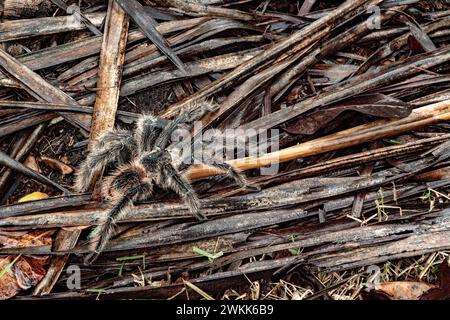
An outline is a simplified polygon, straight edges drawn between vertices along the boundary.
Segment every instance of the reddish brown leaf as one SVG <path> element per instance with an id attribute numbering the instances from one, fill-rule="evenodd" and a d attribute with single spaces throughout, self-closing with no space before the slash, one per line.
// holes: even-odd
<path id="1" fill-rule="evenodd" d="M 58 171 L 64 175 L 70 174 L 73 173 L 74 169 L 70 166 L 58 160 L 44 156 L 43 156 L 39 158 L 42 161 L 51 168 Z"/>
<path id="2" fill-rule="evenodd" d="M 33 155 L 29 155 L 26 160 L 25 159 L 24 165 L 30 169 L 31 169 L 37 172 L 42 173 L 42 172 L 38 164 L 36 159 Z"/>
<path id="3" fill-rule="evenodd" d="M 396 281 L 394 282 L 387 282 L 381 283 L 375 286 L 376 292 L 383 294 L 387 296 L 393 300 L 417 300 L 426 292 L 435 287 L 436 286 L 420 281 Z"/>
<path id="4" fill-rule="evenodd" d="M 402 101 L 382 94 L 372 94 L 368 95 L 363 95 L 350 99 L 326 109 L 317 111 L 307 116 L 307 122 L 304 117 L 292 122 L 287 125 L 286 130 L 291 133 L 298 134 L 313 134 L 337 117 L 342 113 L 346 111 L 356 111 L 365 114 L 385 118 L 400 118 L 407 117 L 411 112 L 410 106 Z"/>
<path id="5" fill-rule="evenodd" d="M 8 299 L 14 296 L 23 290 L 29 289 L 37 284 L 44 276 L 46 272 L 45 267 L 48 261 L 48 257 L 30 257 L 20 256 L 15 262 L 16 256 L 7 256 L 0 258 L 0 272 L 9 268 L 0 278 L 0 300 Z M 52 241 L 51 236 L 54 231 L 35 231 L 31 232 L 0 232 L 0 247 L 6 248 L 9 247 L 27 247 L 34 246 L 51 245 Z"/>

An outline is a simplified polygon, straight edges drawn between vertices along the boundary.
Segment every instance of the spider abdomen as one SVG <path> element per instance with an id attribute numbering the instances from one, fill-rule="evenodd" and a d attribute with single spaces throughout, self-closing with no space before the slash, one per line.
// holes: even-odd
<path id="1" fill-rule="evenodd" d="M 126 191 L 143 183 L 148 183 L 151 178 L 148 173 L 142 165 L 138 162 L 134 162 L 129 164 L 121 166 L 111 175 L 106 178 L 103 186 L 102 193 L 104 198 L 109 199 L 115 201 L 123 196 Z"/>

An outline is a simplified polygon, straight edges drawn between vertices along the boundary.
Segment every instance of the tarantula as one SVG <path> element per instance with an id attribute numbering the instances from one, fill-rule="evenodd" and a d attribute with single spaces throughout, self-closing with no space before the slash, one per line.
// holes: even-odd
<path id="1" fill-rule="evenodd" d="M 190 183 L 180 174 L 179 165 L 175 165 L 171 155 L 167 149 L 171 141 L 171 136 L 174 131 L 181 126 L 192 125 L 193 122 L 214 109 L 214 104 L 204 101 L 190 107 L 190 111 L 182 111 L 174 120 L 166 120 L 150 115 L 142 115 L 136 123 L 134 131 L 120 130 L 113 130 L 105 133 L 98 138 L 86 159 L 81 165 L 76 175 L 75 189 L 80 192 L 88 191 L 93 175 L 106 166 L 115 167 L 114 171 L 102 181 L 101 196 L 112 204 L 112 208 L 107 215 L 106 221 L 95 229 L 90 236 L 92 246 L 91 251 L 85 258 L 85 264 L 90 264 L 97 259 L 114 233 L 113 229 L 116 221 L 128 213 L 133 206 L 134 201 L 147 199 L 151 197 L 156 186 L 175 191 L 184 201 L 193 215 L 199 220 L 205 220 L 206 216 L 201 213 L 199 202 L 196 193 Z M 234 179 L 240 187 L 255 189 L 249 186 L 244 176 L 235 168 L 223 162 L 212 162 L 207 165 L 219 168 L 229 177 Z"/>

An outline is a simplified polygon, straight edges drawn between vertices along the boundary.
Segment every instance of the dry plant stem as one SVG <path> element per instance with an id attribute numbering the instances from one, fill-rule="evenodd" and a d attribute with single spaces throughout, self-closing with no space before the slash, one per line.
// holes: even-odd
<path id="1" fill-rule="evenodd" d="M 167 56 L 162 56 L 157 52 L 155 47 L 152 44 L 144 49 L 138 48 L 127 53 L 125 57 L 125 61 L 123 71 L 123 77 L 128 76 L 133 76 L 147 70 L 151 70 L 162 64 L 167 60 Z M 224 47 L 228 44 L 243 42 L 258 42 L 264 39 L 260 36 L 251 36 L 249 37 L 245 37 L 226 39 L 217 39 L 209 40 L 190 46 L 185 46 L 181 49 L 175 49 L 175 53 L 185 55 L 198 54 L 209 50 L 213 50 L 217 48 Z M 97 68 L 94 68 L 87 71 L 72 79 L 67 82 L 67 86 L 77 86 L 94 87 L 97 81 Z M 169 45 L 180 44 L 184 40 L 182 35 L 176 37 L 168 38 Z M 189 31 L 184 33 L 184 34 L 188 35 Z"/>
<path id="2" fill-rule="evenodd" d="M 317 230 L 303 230 L 302 234 L 293 242 L 290 237 L 278 237 L 283 240 L 274 244 L 266 242 L 258 243 L 235 250 L 209 264 L 207 268 L 218 268 L 246 258 L 267 253 L 302 247 L 312 248 L 306 253 L 301 255 L 278 259 L 257 261 L 246 264 L 244 268 L 237 271 L 218 272 L 210 276 L 203 276 L 191 281 L 209 293 L 217 292 L 218 279 L 224 279 L 223 289 L 229 288 L 234 277 L 239 276 L 239 280 L 236 285 L 242 284 L 244 271 L 246 279 L 261 279 L 261 272 L 269 269 L 268 279 L 273 275 L 273 271 L 307 261 L 309 264 L 329 270 L 343 270 L 375 264 L 390 260 L 415 256 L 439 250 L 447 249 L 450 244 L 448 227 L 450 211 L 447 209 L 430 216 L 428 220 L 408 222 L 403 224 L 391 224 L 373 225 L 362 228 L 358 225 L 352 224 L 345 224 L 337 226 L 324 227 L 318 235 Z M 129 287 L 110 289 L 102 293 L 102 297 L 114 298 L 166 298 L 178 292 L 180 288 L 174 291 L 166 292 L 175 285 L 159 287 L 149 285 L 144 287 Z M 88 298 L 90 293 L 71 292 L 53 294 L 49 298 Z M 211 281 L 210 286 L 205 288 L 207 281 Z M 94 299 L 96 295 L 89 296 Z M 184 264 L 183 269 L 187 269 Z"/>
<path id="3" fill-rule="evenodd" d="M 353 44 L 359 40 L 368 33 L 372 31 L 370 28 L 371 24 L 366 20 L 345 32 L 338 35 L 310 53 L 299 63 L 294 65 L 278 78 L 276 82 L 273 84 L 271 93 L 272 97 L 276 97 L 275 100 L 279 100 L 280 96 L 287 91 L 298 78 L 300 76 L 310 67 L 325 57 Z M 399 12 L 390 10 L 384 13 L 381 17 L 380 22 L 381 24 L 387 21 Z M 399 11 L 404 10 L 408 6 L 399 6 L 394 8 Z"/>
<path id="4" fill-rule="evenodd" d="M 8 123 L 3 123 L 0 126 L 0 137 L 3 137 L 19 131 L 42 123 L 57 117 L 54 113 L 38 111 L 30 111 L 26 113 L 22 112 L 15 116 L 13 120 Z"/>
<path id="5" fill-rule="evenodd" d="M 40 102 L 18 101 L 13 101 L 9 100 L 7 101 L 0 101 L 0 111 L 3 108 L 9 107 L 13 109 L 29 109 L 50 111 L 65 111 L 75 113 L 81 113 L 92 114 L 94 107 L 63 104 L 45 103 Z M 125 122 L 129 123 L 134 121 L 140 116 L 136 113 L 118 110 L 117 113 L 118 118 Z M 0 136 L 6 135 L 0 131 Z M 166 121 L 161 118 L 160 119 L 162 121 Z"/>
<path id="6" fill-rule="evenodd" d="M 439 137 L 424 139 L 401 145 L 396 145 L 353 154 L 333 159 L 310 166 L 279 175 L 275 177 L 261 177 L 254 180 L 253 183 L 257 183 L 261 187 L 270 185 L 274 182 L 280 183 L 307 177 L 312 177 L 327 172 L 335 171 L 339 169 L 348 168 L 352 166 L 357 166 L 366 163 L 383 159 L 388 159 L 396 156 L 410 154 L 444 142 L 448 139 L 450 139 L 450 134 Z M 236 193 L 240 193 L 239 189 L 229 193 L 233 195 Z"/>
<path id="7" fill-rule="evenodd" d="M 55 47 L 51 47 L 25 54 L 17 57 L 18 60 L 32 70 L 38 70 L 82 58 L 99 53 L 102 43 L 102 36 L 93 36 L 91 37 L 77 40 L 67 43 L 59 45 Z M 208 18 L 196 18 L 192 19 L 164 22 L 157 26 L 157 30 L 163 34 L 180 31 L 191 28 L 205 21 Z M 129 32 L 128 39 L 128 44 L 137 42 L 146 38 L 144 34 L 137 30 Z M 67 80 L 61 77 L 73 69 L 69 69 L 68 71 L 63 73 L 58 77 L 58 81 L 62 81 Z M 0 79 L 4 78 L 0 73 Z M 98 65 L 96 62 L 94 66 Z"/>
<path id="8" fill-rule="evenodd" d="M 391 182 L 403 180 L 428 168 L 434 157 L 428 157 L 425 162 L 419 160 L 409 164 L 409 168 L 414 168 L 415 172 L 399 173 L 397 169 L 389 169 L 370 177 L 312 178 L 295 180 L 263 190 L 256 194 L 250 194 L 234 197 L 224 197 L 201 200 L 202 211 L 210 217 L 228 215 L 234 213 L 245 215 L 266 210 L 275 211 L 283 208 L 299 206 L 310 211 L 305 217 L 317 216 L 317 212 L 311 210 L 318 206 L 322 206 L 325 198 L 330 199 L 325 207 L 328 212 L 352 206 L 353 196 L 348 196 L 344 202 L 336 202 L 333 198 L 362 190 L 366 190 L 385 185 Z M 67 210 L 56 212 L 17 216 L 0 219 L 0 227 L 20 229 L 60 227 L 69 226 L 89 226 L 102 224 L 109 210 L 98 207 L 94 209 L 83 209 Z M 161 202 L 136 206 L 133 215 L 127 216 L 119 223 L 130 222 L 157 221 L 172 219 L 183 219 L 192 217 L 186 207 L 182 204 L 170 202 Z M 416 188 L 416 184 L 404 187 L 402 192 L 399 188 L 397 193 L 402 197 L 401 193 L 409 193 L 409 196 L 425 191 L 427 187 Z M 7 217 L 9 212 L 14 212 L 14 206 L 6 206 L 1 208 Z M 380 196 L 373 191 L 368 197 L 374 200 Z M 433 185 L 449 185 L 450 180 L 445 180 Z M 8 249 L 0 249 L 1 253 L 14 254 Z M 23 212 L 23 208 L 18 208 L 18 212 Z"/>
<path id="9" fill-rule="evenodd" d="M 112 129 L 114 125 L 119 97 L 122 69 L 124 60 L 129 21 L 127 15 L 114 0 L 109 0 L 109 10 L 107 16 L 107 22 L 101 51 L 99 67 L 99 77 L 97 86 L 98 90 L 93 111 L 89 141 L 89 148 L 92 148 L 93 143 L 98 136 L 105 131 Z"/>
<path id="10" fill-rule="evenodd" d="M 34 36 L 40 36 L 64 32 L 80 30 L 86 29 L 85 24 L 74 17 L 74 16 L 70 15 L 69 16 L 23 19 L 4 22 L 0 24 L 0 42 L 22 39 Z M 85 15 L 96 27 L 100 26 L 105 16 L 105 13 L 94 13 Z"/>
<path id="11" fill-rule="evenodd" d="M 279 56 L 293 47 L 297 45 L 297 50 L 302 50 L 313 42 L 319 39 L 318 35 L 320 35 L 331 30 L 332 24 L 359 7 L 366 7 L 371 4 L 378 4 L 380 1 L 351 0 L 346 2 L 337 8 L 331 13 L 320 19 L 315 21 L 301 30 L 295 33 L 291 36 L 259 54 L 252 59 L 242 64 L 221 78 L 213 82 L 184 101 L 174 104 L 161 114 L 166 117 L 172 117 L 177 114 L 180 109 L 189 105 L 193 101 L 200 99 L 207 98 L 216 93 L 234 81 L 238 79 L 246 76 L 256 68 Z"/>
<path id="12" fill-rule="evenodd" d="M 60 74 L 57 79 L 59 82 L 63 82 L 67 81 L 67 85 L 74 85 L 88 77 L 97 76 L 98 57 L 94 56 L 86 59 L 69 69 Z M 194 19 L 170 21 L 159 24 L 156 28 L 158 32 L 162 33 L 163 35 L 174 32 L 184 31 L 181 35 L 174 37 L 177 39 L 184 34 L 191 32 L 190 30 L 203 23 L 209 19 L 207 18 L 194 18 Z M 151 54 L 157 50 L 156 46 L 152 44 L 151 45 L 139 47 L 128 52 L 125 57 L 125 62 L 128 63 L 143 57 L 147 54 Z M 138 30 L 129 31 L 127 44 L 130 45 L 147 37 Z M 94 53 L 99 52 L 101 47 L 101 37 L 90 38 L 94 45 L 96 50 L 90 50 Z M 76 59 L 77 55 L 72 54 L 72 60 Z M 65 53 L 62 57 L 65 57 L 69 54 Z M 74 45 L 78 41 L 73 41 Z M 69 81 L 68 80 L 75 77 L 77 77 Z M 65 51 L 69 51 L 68 47 Z M 76 81 L 78 77 L 80 80 Z"/>
<path id="13" fill-rule="evenodd" d="M 186 78 L 199 76 L 204 74 L 221 71 L 227 69 L 233 68 L 245 61 L 254 57 L 254 56 L 261 51 L 257 48 L 244 51 L 217 56 L 186 63 L 188 74 L 177 69 L 169 70 L 165 69 L 139 75 L 123 81 L 120 94 L 122 96 L 128 96 L 146 88 L 160 84 L 182 79 Z M 88 105 L 92 103 L 95 96 L 94 94 L 87 94 L 77 102 L 82 105 Z"/>
<path id="14" fill-rule="evenodd" d="M 49 294 L 58 280 L 60 275 L 63 270 L 66 263 L 70 255 L 63 255 L 61 256 L 52 256 L 50 264 L 45 276 L 40 282 L 33 290 L 33 295 L 42 295 Z M 62 229 L 58 232 L 52 250 L 65 250 L 73 248 L 76 244 L 80 234 L 82 230 L 81 228 L 70 228 L 66 229 Z"/>
<path id="15" fill-rule="evenodd" d="M 254 19 L 252 15 L 245 12 L 234 9 L 216 7 L 198 3 L 188 3 L 187 1 L 173 0 L 160 0 L 161 3 L 181 10 L 186 13 L 195 13 L 201 15 L 205 15 L 220 16 L 233 19 L 240 20 L 250 21 Z"/>
<path id="16" fill-rule="evenodd" d="M 366 60 L 358 69 L 353 75 L 354 76 L 359 75 L 364 73 L 375 63 L 395 52 L 407 44 L 408 39 L 411 35 L 411 32 L 408 32 L 393 40 L 381 47 Z M 443 19 L 436 22 L 423 26 L 423 31 L 428 34 L 436 30 L 450 25 L 450 19 Z"/>
<path id="17" fill-rule="evenodd" d="M 0 49 L 0 66 L 4 69 L 24 86 L 34 96 L 41 101 L 53 103 L 64 103 L 73 105 L 77 105 L 77 102 L 61 90 L 51 85 L 44 79 L 4 51 Z M 83 115 L 78 115 L 62 112 L 61 114 L 66 120 L 80 128 L 82 133 L 86 134 L 89 127 L 89 116 Z"/>
<path id="18" fill-rule="evenodd" d="M 75 207 L 79 207 L 85 205 L 89 203 L 91 199 L 91 194 L 84 194 L 82 195 L 70 195 L 54 197 L 34 201 L 30 201 L 2 206 L 0 208 L 0 219 L 16 216 L 27 215 L 34 213 L 38 213 L 46 210 L 49 208 L 53 209 Z"/>
<path id="19" fill-rule="evenodd" d="M 234 109 L 241 103 L 262 89 L 268 82 L 281 73 L 285 73 L 274 83 L 271 93 L 272 98 L 282 90 L 289 89 L 288 85 L 294 83 L 293 79 L 326 56 L 334 53 L 345 47 L 350 45 L 358 40 L 370 31 L 370 24 L 365 21 L 330 40 L 320 47 L 311 52 L 310 46 L 314 47 L 313 43 L 315 39 L 320 39 L 326 36 L 328 32 L 327 30 L 318 31 L 315 36 L 306 39 L 297 45 L 286 54 L 289 58 L 283 60 L 260 72 L 248 79 L 241 85 L 234 90 L 221 105 L 219 110 L 203 118 L 203 125 L 207 126 L 219 117 L 228 112 Z M 391 11 L 382 16 L 381 23 L 391 18 L 396 13 Z M 398 7 L 398 9 L 406 8 L 405 6 Z M 292 54 L 288 53 L 295 52 Z"/>
<path id="20" fill-rule="evenodd" d="M 103 41 L 100 56 L 97 87 L 98 89 L 94 106 L 92 118 L 88 148 L 92 150 L 95 140 L 104 132 L 113 129 L 118 105 L 120 90 L 121 79 L 127 41 L 129 21 L 128 16 L 115 0 L 110 0 L 108 8 L 107 19 Z M 101 168 L 98 172 L 94 173 L 94 177 L 91 180 L 90 190 L 93 191 L 96 182 L 101 176 L 104 168 Z"/>
<path id="21" fill-rule="evenodd" d="M 115 0 L 119 5 L 133 20 L 140 28 L 143 32 L 148 37 L 150 41 L 156 45 L 160 51 L 166 55 L 170 61 L 172 61 L 177 68 L 182 71 L 185 71 L 185 65 L 174 52 L 173 52 L 165 38 L 158 32 L 156 28 L 158 24 L 153 18 L 152 16 L 147 14 L 142 5 L 136 0 Z"/>
<path id="22" fill-rule="evenodd" d="M 69 190 L 68 190 L 54 182 L 45 176 L 26 167 L 21 163 L 13 159 L 7 155 L 0 151 L 0 164 L 15 171 L 20 173 L 32 179 L 42 183 L 53 187 L 61 191 L 66 194 L 69 194 Z"/>
<path id="23" fill-rule="evenodd" d="M 393 136 L 446 120 L 450 120 L 450 99 L 442 102 L 415 109 L 408 117 L 397 120 L 381 120 L 359 126 L 316 139 L 291 147 L 275 152 L 269 153 L 260 157 L 250 157 L 228 161 L 228 163 L 241 170 L 247 170 L 284 162 L 304 157 L 341 149 L 387 137 Z M 199 179 L 218 174 L 221 172 L 216 169 L 202 165 L 196 165 L 186 172 L 186 177 L 190 179 Z"/>

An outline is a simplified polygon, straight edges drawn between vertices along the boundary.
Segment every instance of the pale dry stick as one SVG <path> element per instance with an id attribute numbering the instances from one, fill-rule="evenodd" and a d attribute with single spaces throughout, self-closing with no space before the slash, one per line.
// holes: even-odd
<path id="1" fill-rule="evenodd" d="M 242 20 L 246 21 L 250 21 L 254 20 L 254 16 L 249 13 L 234 9 L 224 8 L 212 6 L 205 3 L 194 3 L 186 1 L 174 0 L 159 0 L 159 2 L 164 5 L 170 6 L 182 12 L 187 14 L 202 15 L 207 15 L 224 17 L 232 19 Z"/>
<path id="2" fill-rule="evenodd" d="M 296 47 L 296 50 L 302 50 L 332 29 L 333 23 L 346 16 L 351 12 L 361 7 L 366 7 L 371 4 L 375 5 L 382 0 L 365 1 L 367 0 L 348 0 L 329 14 L 320 19 L 313 22 L 304 28 L 295 33 L 291 36 L 259 54 L 252 59 L 243 63 L 233 70 L 196 93 L 192 95 L 188 98 L 167 108 L 161 115 L 165 117 L 174 117 L 183 107 L 187 107 L 193 101 L 199 100 L 207 98 L 216 93 L 234 81 L 247 75 L 258 67 L 270 61 L 279 57 L 291 48 Z M 221 108 L 221 113 L 226 112 Z"/>
<path id="3" fill-rule="evenodd" d="M 413 110 L 411 114 L 406 118 L 391 120 L 380 120 L 345 130 L 326 136 L 309 141 L 258 157 L 250 157 L 226 161 L 231 165 L 241 170 L 248 170 L 262 167 L 293 160 L 300 158 L 337 150 L 388 137 L 393 136 L 443 121 L 450 120 L 450 99 L 442 102 L 429 105 Z M 197 165 L 190 168 L 185 174 L 186 178 L 191 179 L 199 179 L 223 173 L 217 169 L 209 167 L 205 165 Z"/>
<path id="4" fill-rule="evenodd" d="M 50 264 L 44 277 L 33 290 L 33 295 L 45 295 L 51 293 L 51 292 L 59 277 L 70 255 L 62 255 L 60 256 L 52 256 Z M 55 242 L 52 248 L 54 250 L 65 250 L 72 249 L 76 244 L 83 227 L 70 227 L 68 228 L 63 228 L 59 230 L 56 237 Z"/>
<path id="5" fill-rule="evenodd" d="M 110 0 L 110 12 L 108 12 L 108 21 L 106 26 L 104 39 L 102 45 L 99 66 L 99 77 L 97 85 L 98 89 L 92 117 L 91 130 L 89 140 L 89 148 L 91 149 L 96 138 L 105 131 L 113 128 L 118 104 L 122 69 L 125 53 L 128 31 L 129 20 L 127 15 L 114 0 Z"/>
<path id="6" fill-rule="evenodd" d="M 97 86 L 98 90 L 96 95 L 92 118 L 88 149 L 91 151 L 95 144 L 96 139 L 103 133 L 109 130 L 113 129 L 118 105 L 123 66 L 125 59 L 125 53 L 128 33 L 129 19 L 127 14 L 115 0 L 109 0 L 107 19 L 100 57 Z M 101 177 L 104 168 L 94 173 L 89 190 L 93 191 L 96 181 Z"/>
<path id="7" fill-rule="evenodd" d="M 7 21 L 0 24 L 0 42 L 16 40 L 36 36 L 42 36 L 52 34 L 86 29 L 86 25 L 71 14 L 66 16 L 23 19 Z M 105 16 L 104 13 L 92 13 L 85 16 L 97 27 L 101 25 Z"/>

